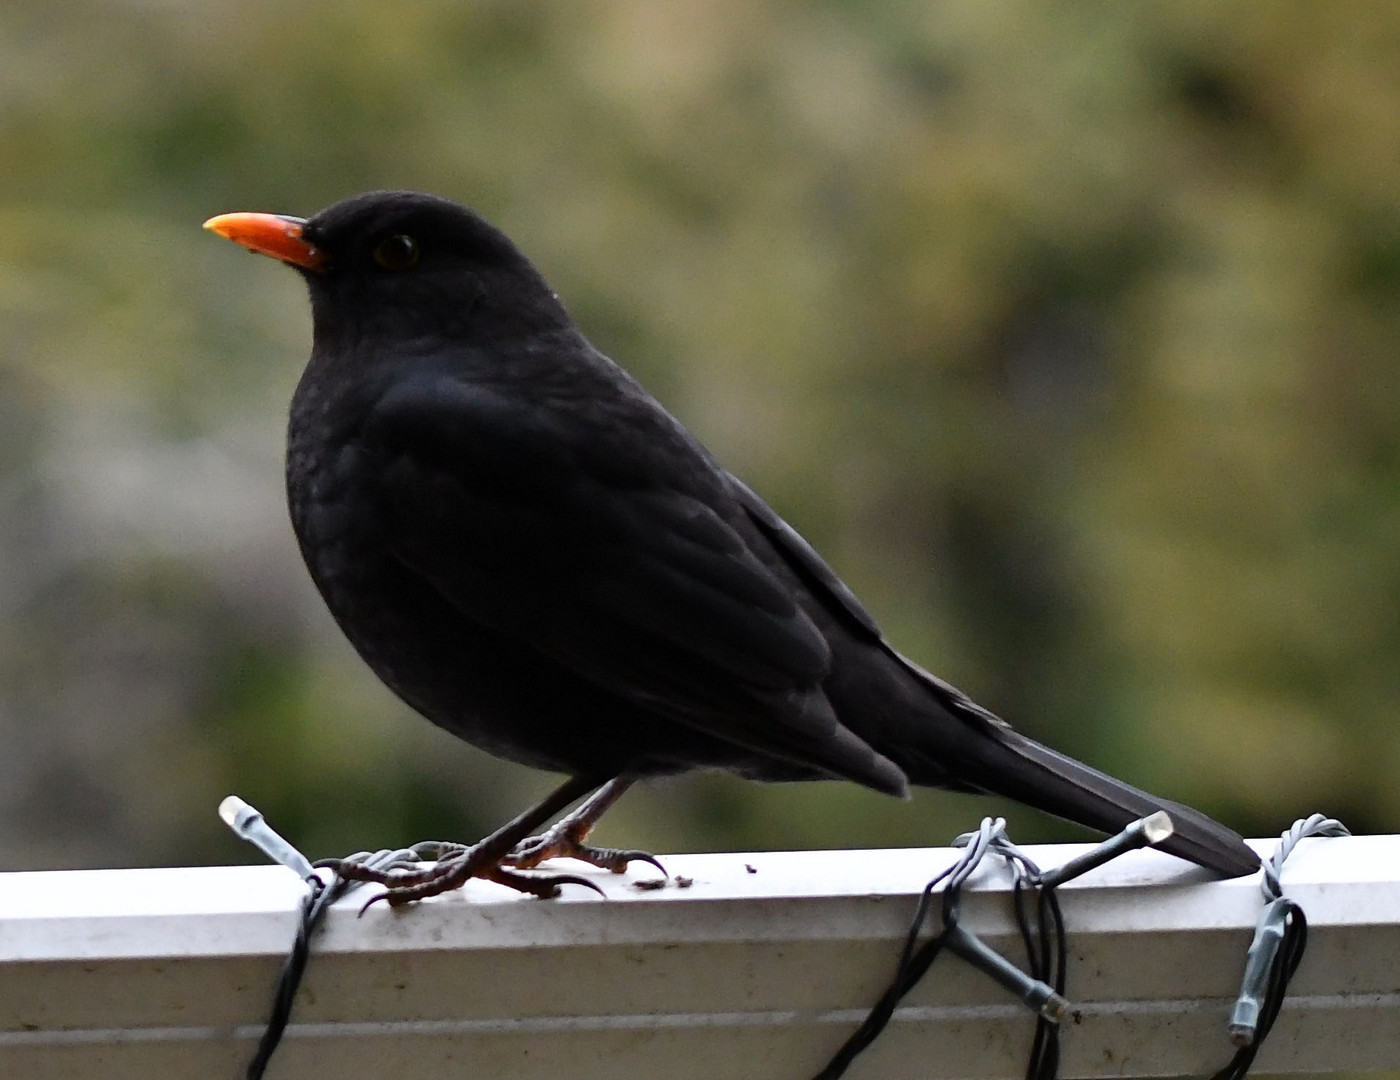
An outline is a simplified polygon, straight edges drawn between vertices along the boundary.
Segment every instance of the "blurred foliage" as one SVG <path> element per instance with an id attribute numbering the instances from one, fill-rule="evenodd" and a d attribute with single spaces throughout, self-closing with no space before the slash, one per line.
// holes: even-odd
<path id="1" fill-rule="evenodd" d="M 1400 340 L 1400 8 L 1340 4 L 724 3 L 307 3 L 6 0 L 0 16 L 0 865 L 11 868 L 256 859 L 217 826 L 215 804 L 236 790 L 315 856 L 439 835 L 472 838 L 512 813 L 551 779 L 491 760 L 410 715 L 361 667 L 322 610 L 297 560 L 281 495 L 280 426 L 310 335 L 300 283 L 270 260 L 244 259 L 197 227 L 209 214 L 242 208 L 306 213 L 363 188 L 420 187 L 475 205 L 531 253 L 597 343 L 625 364 L 824 551 L 907 651 L 1028 731 L 1137 783 L 1197 804 L 1256 835 L 1320 808 L 1363 830 L 1400 831 L 1400 392 L 1395 343 Z M 997 803 L 923 792 L 909 806 L 840 784 L 774 787 L 708 775 L 660 783 L 622 803 L 601 838 L 656 849 L 941 844 Z M 1073 836 L 1040 817 L 1014 812 L 1018 837 Z"/>

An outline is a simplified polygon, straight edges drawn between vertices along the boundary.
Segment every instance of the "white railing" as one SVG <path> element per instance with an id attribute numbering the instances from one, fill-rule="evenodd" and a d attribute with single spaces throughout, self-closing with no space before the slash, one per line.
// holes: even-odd
<path id="1" fill-rule="evenodd" d="M 957 855 L 946 849 L 671 856 L 662 861 L 691 886 L 641 891 L 632 882 L 658 876 L 645 866 L 625 878 L 596 873 L 609 900 L 577 888 L 555 901 L 528 900 L 486 883 L 397 911 L 378 904 L 357 918 L 364 891 L 330 911 L 269 1079 L 334 1075 L 352 1080 L 671 1078 L 678 1080 L 808 1080 L 851 1033 L 889 981 L 921 887 Z M 290 943 L 303 884 L 281 866 L 0 874 L 0 1077 L 52 1080 L 240 1077 L 267 1014 L 276 973 Z M 1069 942 L 1068 996 L 1077 1012 L 1063 1027 L 1063 1077 L 1208 1075 L 1234 1053 L 1225 1028 L 1261 903 L 1257 878 L 1221 882 L 1163 853 L 1139 850 L 1060 889 Z M 1261 1074 L 1400 1069 L 1400 835 L 1304 840 L 1284 869 L 1284 892 L 1303 906 L 1310 925 L 1308 950 L 1282 1014 L 1255 1067 Z M 1032 1015 L 983 974 L 946 953 L 899 1009 L 886 1032 L 847 1074 L 853 1079 L 1020 1078 L 1033 1029 Z M 1010 916 L 1009 875 L 989 862 L 972 880 L 963 902 L 963 924 L 1014 960 L 1023 958 Z M 1068 845 L 1025 849 L 1046 869 L 1086 849 Z"/>

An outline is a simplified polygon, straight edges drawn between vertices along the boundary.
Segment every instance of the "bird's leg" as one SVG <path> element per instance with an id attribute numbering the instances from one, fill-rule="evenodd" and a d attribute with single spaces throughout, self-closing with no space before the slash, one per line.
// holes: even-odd
<path id="1" fill-rule="evenodd" d="M 633 778 L 621 776 L 610 781 L 595 792 L 576 809 L 542 833 L 521 842 L 505 860 L 508 865 L 517 869 L 531 869 L 547 859 L 569 857 L 620 874 L 625 872 L 630 861 L 647 861 L 665 875 L 665 869 L 651 854 L 637 850 L 604 848 L 587 845 L 585 841 L 599 819 L 635 782 Z"/>
<path id="2" fill-rule="evenodd" d="M 440 859 L 428 868 L 377 870 L 344 860 L 324 860 L 316 865 L 329 867 L 347 879 L 380 883 L 387 890 L 369 902 L 384 900 L 394 907 L 458 888 L 471 878 L 478 877 L 542 897 L 553 897 L 563 884 L 578 884 L 602 893 L 595 883 L 576 876 L 560 874 L 530 874 L 502 865 L 521 842 L 544 823 L 594 787 L 594 781 L 574 776 L 543 800 L 473 846 L 432 843 Z"/>

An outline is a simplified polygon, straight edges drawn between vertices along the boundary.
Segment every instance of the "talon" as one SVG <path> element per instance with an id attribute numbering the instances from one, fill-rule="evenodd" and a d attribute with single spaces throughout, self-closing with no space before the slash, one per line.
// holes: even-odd
<path id="1" fill-rule="evenodd" d="M 548 899 L 558 897 L 562 885 L 578 885 L 591 889 L 606 899 L 606 893 L 594 882 L 578 876 L 565 874 L 551 875 L 527 874 L 503 867 L 498 867 L 481 875 L 499 884 L 524 892 L 529 892 L 542 899 Z"/>
<path id="2" fill-rule="evenodd" d="M 621 853 L 626 856 L 628 861 L 642 861 L 650 864 L 662 874 L 664 879 L 670 877 L 664 866 L 652 854 L 637 850 L 630 850 Z"/>
<path id="3" fill-rule="evenodd" d="M 386 900 L 388 896 L 387 892 L 374 895 L 362 905 L 356 917 L 361 918 L 368 910 L 372 906 L 377 902 Z"/>
<path id="4" fill-rule="evenodd" d="M 382 901 L 395 908 L 456 889 L 473 877 L 491 881 L 544 899 L 556 897 L 563 885 L 576 885 L 591 889 L 601 896 L 606 895 L 595 882 L 577 875 L 528 873 L 493 860 L 495 856 L 483 845 L 472 847 L 453 844 L 442 846 L 453 853 L 427 867 L 388 872 L 345 860 L 325 860 L 327 866 L 347 879 L 381 884 L 385 889 L 366 901 L 359 911 L 360 917 L 373 905 Z"/>
<path id="5" fill-rule="evenodd" d="M 648 863 L 665 876 L 667 872 L 662 864 L 651 854 L 640 850 L 597 847 L 583 843 L 581 839 L 571 834 L 571 830 L 551 830 L 538 837 L 525 841 L 502 861 L 515 869 L 533 869 L 546 860 L 558 858 L 572 858 L 616 874 L 625 874 L 631 861 L 640 861 Z"/>
<path id="6" fill-rule="evenodd" d="M 328 868 L 344 880 L 382 884 L 385 890 L 362 905 L 360 915 L 382 900 L 394 908 L 457 889 L 472 877 L 489 880 L 541 898 L 555 897 L 564 885 L 578 885 L 607 896 L 596 882 L 576 875 L 527 873 L 547 858 L 570 856 L 615 873 L 624 873 L 631 861 L 645 861 L 665 875 L 665 869 L 653 856 L 643 851 L 592 847 L 584 843 L 597 818 L 632 784 L 631 778 L 617 777 L 597 789 L 577 810 L 537 837 L 529 838 L 533 832 L 594 786 L 590 780 L 577 776 L 565 782 L 555 792 L 477 844 L 468 846 L 445 841 L 423 841 L 402 852 L 381 852 L 369 858 L 394 857 L 392 862 L 376 867 L 367 865 L 363 854 L 343 859 L 324 859 L 315 866 Z"/>
<path id="7" fill-rule="evenodd" d="M 606 894 L 602 888 L 594 882 L 585 878 L 568 875 L 558 877 L 557 882 L 558 885 L 571 884 L 582 886 L 590 889 L 596 893 L 602 898 L 607 899 Z"/>
<path id="8" fill-rule="evenodd" d="M 597 789 L 583 804 L 542 833 L 519 842 L 502 861 L 506 865 L 519 869 L 532 869 L 550 858 L 572 858 L 617 874 L 625 873 L 631 861 L 646 861 L 665 875 L 665 868 L 649 853 L 636 850 L 595 847 L 585 842 L 601 816 L 632 785 L 632 779 L 620 775 Z"/>

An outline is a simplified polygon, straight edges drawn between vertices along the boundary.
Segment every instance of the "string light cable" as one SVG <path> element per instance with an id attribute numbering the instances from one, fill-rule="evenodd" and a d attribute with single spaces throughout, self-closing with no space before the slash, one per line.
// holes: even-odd
<path id="1" fill-rule="evenodd" d="M 310 953 L 310 938 L 332 904 L 363 884 L 330 870 L 328 879 L 296 848 L 267 824 L 259 812 L 237 796 L 230 795 L 220 803 L 220 818 L 241 838 L 253 844 L 271 859 L 298 874 L 309 888 L 300 903 L 294 941 L 279 973 L 269 1018 L 256 1050 L 245 1071 L 245 1080 L 261 1080 L 267 1067 L 285 1032 L 296 995 L 305 973 Z M 342 862 L 386 871 L 414 865 L 417 853 L 413 848 L 355 853 Z"/>
<path id="2" fill-rule="evenodd" d="M 1302 960 L 1307 941 L 1307 920 L 1302 907 L 1282 894 L 1282 867 L 1302 840 L 1313 837 L 1336 837 L 1352 835 L 1340 821 L 1316 813 L 1297 821 L 1282 834 L 1273 854 L 1263 863 L 1261 889 L 1265 901 L 1247 957 L 1240 993 L 1232 1010 L 1228 1028 L 1229 1037 L 1238 1049 L 1229 1063 L 1212 1076 L 1211 1080 L 1244 1080 L 1281 1009 L 1289 983 Z"/>
<path id="3" fill-rule="evenodd" d="M 1071 1009 L 1065 993 L 1067 943 L 1056 887 L 1130 850 L 1161 842 L 1172 834 L 1172 822 L 1165 812 L 1158 812 L 1130 824 L 1122 832 L 1046 874 L 1008 837 L 1004 819 L 984 818 L 977 831 L 956 837 L 952 846 L 964 849 L 960 859 L 932 879 L 922 891 L 892 982 L 857 1031 L 847 1040 L 814 1080 L 836 1080 L 844 1074 L 856 1057 L 873 1043 L 888 1025 L 901 999 L 918 984 L 945 947 L 970 962 L 1014 994 L 1038 1016 L 1027 1069 L 1028 1080 L 1052 1080 L 1059 1065 L 1059 1023 Z M 1013 908 L 1026 953 L 1029 972 L 1024 972 L 972 934 L 959 922 L 962 888 L 989 853 L 1002 858 L 1013 872 Z M 921 945 L 917 944 L 932 905 L 932 895 L 942 883 L 941 930 Z"/>
<path id="4" fill-rule="evenodd" d="M 1004 819 L 984 818 L 977 830 L 958 836 L 952 844 L 962 852 L 956 861 L 936 875 L 921 892 L 890 984 L 862 1023 L 813 1080 L 837 1080 L 886 1028 L 903 998 L 920 982 L 944 948 L 974 965 L 1021 1000 L 1036 1016 L 1036 1029 L 1026 1069 L 1027 1080 L 1056 1080 L 1060 1060 L 1059 1023 L 1072 1009 L 1065 995 L 1067 938 L 1056 888 L 1128 851 L 1161 843 L 1174 831 L 1169 815 L 1160 811 L 1129 824 L 1122 832 L 1054 869 L 1043 871 L 1008 837 Z M 1273 1025 L 1306 948 L 1307 921 L 1301 906 L 1282 894 L 1282 866 L 1304 838 L 1351 835 L 1339 821 L 1315 813 L 1286 830 L 1262 870 L 1261 890 L 1265 901 L 1247 957 L 1240 992 L 1229 1017 L 1228 1036 L 1238 1049 L 1230 1062 L 1209 1080 L 1243 1080 Z M 220 803 L 219 815 L 233 831 L 305 881 L 308 890 L 300 903 L 294 941 L 280 971 L 267 1024 L 245 1073 L 246 1080 L 260 1080 L 287 1027 L 310 954 L 310 939 L 331 905 L 365 882 L 345 876 L 361 866 L 380 873 L 412 868 L 435 856 L 440 845 L 431 842 L 404 849 L 365 852 L 315 865 L 265 822 L 261 814 L 235 795 Z M 1026 955 L 1024 971 L 968 931 L 960 922 L 963 888 L 989 855 L 1000 859 L 1011 869 L 1013 910 Z M 940 926 L 930 938 L 920 941 L 941 885 Z"/>

